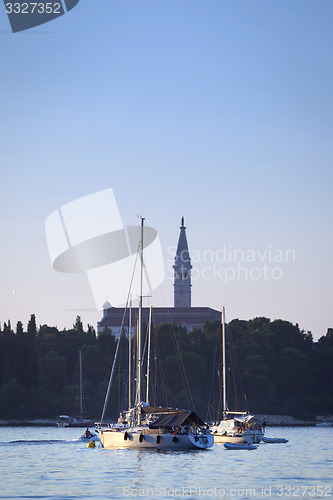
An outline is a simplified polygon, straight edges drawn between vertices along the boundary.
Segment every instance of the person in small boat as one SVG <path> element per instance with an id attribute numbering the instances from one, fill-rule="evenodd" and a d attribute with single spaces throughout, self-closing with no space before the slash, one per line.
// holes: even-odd
<path id="1" fill-rule="evenodd" d="M 84 433 L 84 437 L 87 438 L 92 437 L 92 435 L 88 428 L 87 428 Z"/>

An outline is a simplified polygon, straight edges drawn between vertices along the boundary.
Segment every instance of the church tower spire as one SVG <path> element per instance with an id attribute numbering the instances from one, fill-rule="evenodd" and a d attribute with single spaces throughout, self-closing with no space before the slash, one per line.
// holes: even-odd
<path id="1" fill-rule="evenodd" d="M 191 271 L 192 267 L 189 252 L 186 234 L 186 228 L 184 224 L 184 216 L 181 220 L 180 232 L 176 254 L 175 259 L 175 263 L 173 267 L 174 271 L 174 308 L 191 308 Z"/>

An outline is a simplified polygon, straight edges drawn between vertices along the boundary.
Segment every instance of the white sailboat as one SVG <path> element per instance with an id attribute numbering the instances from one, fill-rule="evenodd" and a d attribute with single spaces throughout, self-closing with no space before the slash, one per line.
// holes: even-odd
<path id="1" fill-rule="evenodd" d="M 246 412 L 229 411 L 227 404 L 226 382 L 225 343 L 225 309 L 223 306 L 222 311 L 222 358 L 223 372 L 222 376 L 223 390 L 223 418 L 218 425 L 211 426 L 211 430 L 214 437 L 214 442 L 218 444 L 227 442 L 237 444 L 245 443 L 249 444 L 258 443 L 262 440 L 264 434 L 261 422 L 260 423 L 256 423 L 253 416 Z"/>
<path id="2" fill-rule="evenodd" d="M 100 425 L 98 427 L 101 445 L 105 448 L 125 448 L 171 450 L 204 449 L 210 448 L 214 443 L 214 439 L 208 427 L 194 412 L 176 409 L 149 406 L 147 394 L 146 403 L 142 402 L 141 388 L 142 370 L 142 347 L 141 343 L 142 329 L 142 284 L 143 262 L 143 234 L 144 218 L 141 217 L 140 258 L 140 280 L 139 313 L 137 344 L 136 404 L 125 413 L 118 424 L 104 426 L 103 421 L 107 398 L 103 411 Z M 112 379 L 112 369 L 109 386 Z"/>

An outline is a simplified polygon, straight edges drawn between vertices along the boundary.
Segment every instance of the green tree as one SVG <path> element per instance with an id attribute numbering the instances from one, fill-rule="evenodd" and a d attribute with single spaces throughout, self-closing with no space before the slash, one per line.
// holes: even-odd
<path id="1" fill-rule="evenodd" d="M 26 392 L 14 377 L 7 383 L 3 383 L 0 388 L 0 412 L 2 416 L 9 417 L 23 417 L 27 412 L 27 405 Z"/>
<path id="2" fill-rule="evenodd" d="M 23 325 L 21 321 L 18 321 L 16 327 L 16 334 L 19 335 L 23 335 L 24 333 L 23 329 Z"/>
<path id="3" fill-rule="evenodd" d="M 66 378 L 65 366 L 66 364 L 66 358 L 63 356 L 59 356 L 55 351 L 49 351 L 45 356 L 41 356 L 38 360 L 39 380 L 41 386 L 52 394 L 56 394 L 60 392 L 65 384 Z"/>
<path id="4" fill-rule="evenodd" d="M 278 358 L 278 380 L 277 391 L 280 396 L 280 403 L 284 410 L 288 414 L 293 414 L 301 416 L 308 411 L 307 404 L 307 398 L 310 392 L 312 385 L 312 379 L 310 362 L 309 357 L 298 349 L 287 347 L 280 351 Z"/>
<path id="5" fill-rule="evenodd" d="M 36 319 L 36 318 L 34 314 L 32 314 L 30 319 L 28 323 L 27 331 L 29 335 L 34 336 L 38 335 L 37 334 Z"/>
<path id="6" fill-rule="evenodd" d="M 313 387 L 311 392 L 313 401 L 313 406 L 316 410 L 316 414 L 333 414 L 333 329 L 329 328 L 326 335 L 321 337 L 318 342 L 314 351 L 313 373 L 314 379 Z"/>
<path id="7" fill-rule="evenodd" d="M 74 330 L 80 333 L 83 333 L 83 326 L 80 315 L 79 317 L 78 315 L 76 318 L 75 324 L 74 322 L 73 328 Z"/>

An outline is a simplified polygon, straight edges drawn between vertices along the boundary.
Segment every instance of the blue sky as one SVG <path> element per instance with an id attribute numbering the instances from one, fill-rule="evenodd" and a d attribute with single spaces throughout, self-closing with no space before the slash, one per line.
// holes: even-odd
<path id="1" fill-rule="evenodd" d="M 236 268 L 240 262 L 194 262 L 200 277 L 192 283 L 192 304 L 219 308 L 226 306 L 227 321 L 233 318 L 247 319 L 257 316 L 286 319 L 313 333 L 316 339 L 333 326 L 332 312 L 332 142 L 333 34 L 331 26 L 333 6 L 330 0 L 275 0 L 83 0 L 70 12 L 51 23 L 12 35 L 4 7 L 0 5 L 1 92 L 0 96 L 1 206 L 1 300 L 0 321 L 27 322 L 34 312 L 38 323 L 70 328 L 79 313 L 84 323 L 96 324 L 101 314 L 90 311 L 95 306 L 86 276 L 54 272 L 48 255 L 44 227 L 46 217 L 61 205 L 102 189 L 112 187 L 125 225 L 137 224 L 137 214 L 145 214 L 147 223 L 158 230 L 166 260 L 170 257 L 168 247 L 177 243 L 181 215 L 185 216 L 190 250 L 199 254 L 208 249 L 215 255 L 226 245 L 233 249 L 295 251 L 295 261 L 276 264 L 282 274 L 280 279 L 246 279 L 242 276 L 227 283 L 217 275 L 205 280 L 201 270 L 212 265 Z M 169 276 L 153 295 L 152 304 L 173 306 L 173 283 Z M 247 264 L 248 272 L 263 265 L 258 261 Z"/>

